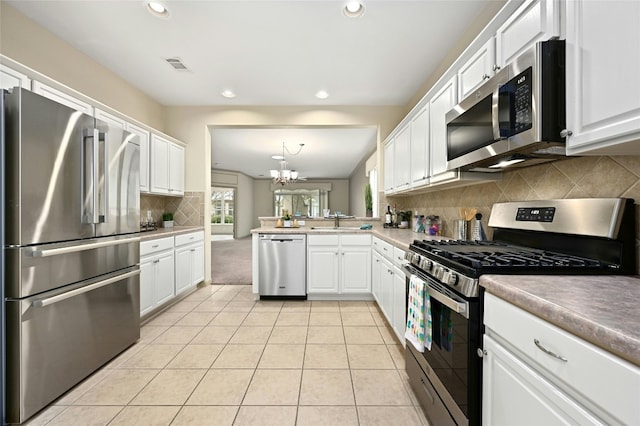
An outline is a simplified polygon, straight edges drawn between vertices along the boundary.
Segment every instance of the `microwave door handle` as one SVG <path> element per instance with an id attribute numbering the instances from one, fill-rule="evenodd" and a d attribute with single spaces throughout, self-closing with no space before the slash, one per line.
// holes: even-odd
<path id="1" fill-rule="evenodd" d="M 492 121 L 493 137 L 495 141 L 503 139 L 500 134 L 500 124 L 499 120 L 500 104 L 500 84 L 493 90 L 492 101 L 492 115 L 491 113 Z"/>

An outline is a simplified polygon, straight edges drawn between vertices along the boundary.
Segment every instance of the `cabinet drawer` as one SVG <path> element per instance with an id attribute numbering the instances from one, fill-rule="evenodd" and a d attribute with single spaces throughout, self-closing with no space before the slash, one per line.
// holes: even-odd
<path id="1" fill-rule="evenodd" d="M 174 237 L 166 237 L 152 240 L 144 241 L 140 243 L 140 255 L 143 256 L 157 252 L 169 249 L 173 249 L 174 245 Z"/>
<path id="2" fill-rule="evenodd" d="M 332 235 L 308 235 L 307 242 L 308 246 L 333 246 L 337 247 L 339 243 L 339 236 L 334 234 Z"/>
<path id="3" fill-rule="evenodd" d="M 374 244 L 374 249 L 385 257 L 390 260 L 393 260 L 393 251 L 394 247 L 389 243 L 380 239 L 376 238 Z"/>
<path id="4" fill-rule="evenodd" d="M 175 236 L 175 245 L 176 247 L 204 240 L 204 231 L 199 231 Z"/>
<path id="5" fill-rule="evenodd" d="M 534 369 L 539 370 L 544 376 L 569 392 L 589 401 L 588 406 L 597 407 L 596 414 L 601 410 L 614 417 L 606 422 L 629 424 L 640 424 L 640 409 L 638 405 L 638 396 L 640 392 L 640 368 L 573 335 L 493 295 L 485 293 L 484 322 L 487 328 L 486 333 L 523 354 Z M 546 349 L 567 359 L 564 361 L 546 353 L 536 346 L 535 340 Z"/>
<path id="6" fill-rule="evenodd" d="M 405 250 L 395 247 L 393 247 L 393 261 L 394 265 L 401 269 L 403 265 L 408 262 L 404 259 L 405 254 Z"/>
<path id="7" fill-rule="evenodd" d="M 357 234 L 351 235 L 341 234 L 340 237 L 340 241 L 342 245 L 359 246 L 371 246 L 371 236 L 367 235 Z"/>

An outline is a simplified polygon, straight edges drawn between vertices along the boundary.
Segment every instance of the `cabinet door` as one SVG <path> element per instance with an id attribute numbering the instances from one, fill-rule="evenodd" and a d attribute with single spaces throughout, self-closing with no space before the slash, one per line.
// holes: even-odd
<path id="1" fill-rule="evenodd" d="M 492 36 L 458 71 L 458 99 L 461 100 L 466 97 L 487 80 L 492 77 L 495 73 L 494 65 L 496 64 L 495 59 L 495 40 Z"/>
<path id="2" fill-rule="evenodd" d="M 171 142 L 169 148 L 169 193 L 172 195 L 184 195 L 184 148 Z"/>
<path id="3" fill-rule="evenodd" d="M 53 100 L 59 103 L 92 116 L 94 115 L 94 110 L 93 106 L 86 102 L 66 93 L 37 81 L 33 81 L 33 91 L 43 96 Z"/>
<path id="4" fill-rule="evenodd" d="M 408 189 L 410 185 L 410 169 L 411 153 L 410 149 L 411 139 L 411 127 L 407 124 L 397 135 L 394 141 L 394 152 L 393 156 L 394 162 L 393 172 L 394 190 L 397 191 Z"/>
<path id="5" fill-rule="evenodd" d="M 155 257 L 156 288 L 156 305 L 161 304 L 170 299 L 175 295 L 175 290 L 174 281 L 175 277 L 174 272 L 175 268 L 174 261 L 174 254 L 173 250 L 162 254 L 160 254 Z"/>
<path id="6" fill-rule="evenodd" d="M 411 165 L 410 169 L 411 175 L 411 186 L 416 187 L 428 183 L 430 164 L 429 129 L 429 103 L 422 110 L 418 112 L 411 122 L 411 135 L 410 139 Z"/>
<path id="7" fill-rule="evenodd" d="M 372 251 L 372 270 L 371 274 L 372 290 L 372 294 L 380 306 L 381 302 L 381 296 L 380 279 L 380 275 L 382 267 L 381 262 L 381 255 L 375 251 Z"/>
<path id="8" fill-rule="evenodd" d="M 406 308 L 407 304 L 406 299 L 406 276 L 401 270 L 394 266 L 393 297 L 393 320 L 391 324 L 393 329 L 401 343 L 404 345 L 405 339 L 404 335 L 406 326 Z"/>
<path id="9" fill-rule="evenodd" d="M 547 381 L 518 358 L 499 344 L 489 336 L 485 335 L 483 341 L 486 354 L 483 358 L 483 372 L 482 423 L 486 425 L 514 425 L 518 424 L 547 425 L 574 424 L 578 425 L 598 425 L 603 424 L 569 397 Z"/>
<path id="10" fill-rule="evenodd" d="M 640 71 L 640 1 L 579 1 L 567 1 L 566 58 L 567 106 L 567 127 L 573 134 L 567 138 L 568 153 L 580 153 L 599 148 L 595 153 L 609 155 L 628 154 L 637 155 L 640 151 L 640 86 L 637 82 Z"/>
<path id="11" fill-rule="evenodd" d="M 150 167 L 151 171 L 150 176 L 150 190 L 152 193 L 167 194 L 169 193 L 169 150 L 170 142 L 167 140 L 157 135 L 151 134 L 151 146 Z"/>
<path id="12" fill-rule="evenodd" d="M 140 153 L 140 192 L 150 192 L 149 181 L 149 152 L 150 132 L 138 126 L 127 122 L 125 129 L 131 133 L 137 135 L 140 146 L 139 155 Z"/>
<path id="13" fill-rule="evenodd" d="M 559 2 L 555 0 L 528 0 L 496 31 L 496 59 L 498 67 L 503 67 L 511 62 L 525 50 L 538 41 L 547 40 L 560 34 L 560 23 Z M 605 33 L 600 32 L 600 37 Z"/>
<path id="14" fill-rule="evenodd" d="M 392 139 L 384 148 L 384 190 L 385 194 L 394 192 L 394 178 L 393 174 L 394 170 L 394 142 Z"/>
<path id="15" fill-rule="evenodd" d="M 371 293 L 371 250 L 370 246 L 365 247 L 351 246 L 342 246 L 341 251 L 341 292 L 346 293 Z"/>
<path id="16" fill-rule="evenodd" d="M 338 293 L 339 289 L 339 264 L 338 259 L 339 253 L 339 249 L 336 245 L 335 247 L 308 247 L 308 273 L 307 280 L 309 293 Z"/>
<path id="17" fill-rule="evenodd" d="M 392 325 L 393 313 L 393 282 L 394 278 L 393 273 L 393 267 L 391 263 L 384 258 L 381 258 L 380 285 L 381 300 L 380 307 L 388 323 Z"/>
<path id="18" fill-rule="evenodd" d="M 457 79 L 455 76 L 430 100 L 430 135 L 431 157 L 431 175 L 433 176 L 447 171 L 447 140 L 446 115 L 456 104 L 457 99 L 456 83 Z"/>
<path id="19" fill-rule="evenodd" d="M 140 262 L 140 316 L 144 315 L 150 311 L 155 307 L 155 297 L 154 284 L 155 280 L 154 273 L 154 257 L 141 257 Z"/>
<path id="20" fill-rule="evenodd" d="M 7 65 L 0 64 L 0 89 L 9 89 L 15 87 L 21 87 L 30 90 L 31 88 L 31 80 L 25 75 L 6 66 Z"/>
<path id="21" fill-rule="evenodd" d="M 192 256 L 191 247 L 187 246 L 175 250 L 175 294 L 178 294 L 190 287 L 191 283 Z"/>
<path id="22" fill-rule="evenodd" d="M 191 245 L 191 254 L 192 258 L 191 267 L 191 285 L 196 285 L 204 280 L 204 244 L 202 243 Z"/>

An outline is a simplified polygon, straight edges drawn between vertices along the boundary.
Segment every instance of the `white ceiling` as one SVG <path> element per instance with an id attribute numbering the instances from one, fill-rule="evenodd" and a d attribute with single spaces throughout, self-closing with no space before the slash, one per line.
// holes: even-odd
<path id="1" fill-rule="evenodd" d="M 164 1 L 170 12 L 169 19 L 159 19 L 147 12 L 145 2 L 141 0 L 61 0 L 29 1 L 3 0 L 161 103 L 168 106 L 249 105 L 406 105 L 442 61 L 447 53 L 490 0 L 366 0 L 365 15 L 355 19 L 346 17 L 342 12 L 345 0 L 255 0 L 182 0 Z M 372 152 L 376 147 L 370 131 L 344 129 L 344 135 L 331 128 L 326 135 L 314 134 L 328 130 L 312 129 L 302 136 L 297 128 L 286 142 L 294 148 L 299 143 L 308 143 L 298 160 L 303 161 L 303 155 L 315 155 L 317 164 L 301 163 L 299 170 L 309 176 L 328 177 L 344 176 L 346 166 L 334 168 L 345 160 L 353 167 L 363 158 L 354 156 Z M 255 177 L 257 169 L 237 167 L 262 161 L 258 154 L 265 142 L 248 142 L 248 138 L 280 142 L 285 136 L 268 129 L 266 134 L 229 129 L 214 136 L 214 150 L 222 156 L 214 160 L 222 165 L 243 157 L 243 163 L 230 167 Z M 180 57 L 190 71 L 176 71 L 163 60 Z M 236 99 L 226 99 L 219 94 L 227 88 L 237 93 Z M 319 100 L 313 95 L 322 88 L 330 93 L 329 99 Z"/>

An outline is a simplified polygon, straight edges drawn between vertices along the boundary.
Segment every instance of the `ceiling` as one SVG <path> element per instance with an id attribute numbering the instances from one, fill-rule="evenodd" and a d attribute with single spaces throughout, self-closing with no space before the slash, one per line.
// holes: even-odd
<path id="1" fill-rule="evenodd" d="M 27 1 L 3 0 L 165 106 L 299 106 L 304 105 L 405 106 L 440 64 L 462 34 L 491 0 L 366 0 L 364 16 L 350 19 L 342 13 L 345 0 L 208 0 L 163 1 L 171 15 L 165 19 L 151 16 L 143 0 L 63 0 Z M 284 129 L 243 130 L 227 129 L 215 133 L 212 151 L 222 155 L 214 160 L 221 165 L 242 158 L 242 163 L 229 166 L 256 178 L 258 162 L 262 173 L 268 173 L 262 157 L 265 153 L 274 154 L 272 147 L 260 147 L 258 140 L 295 147 L 300 143 L 307 143 L 299 158 L 300 172 L 311 177 L 342 177 L 346 170 L 343 162 L 351 163 L 351 172 L 365 155 L 375 150 L 376 137 L 371 137 L 371 129 L 341 129 L 309 129 L 307 134 L 300 129 L 290 129 L 294 134 L 281 133 Z M 189 71 L 176 71 L 164 60 L 178 57 Z M 315 98 L 317 90 L 327 90 L 329 97 L 323 100 Z M 237 96 L 230 100 L 221 95 L 222 90 L 232 90 Z M 315 155 L 314 164 L 305 157 Z"/>

